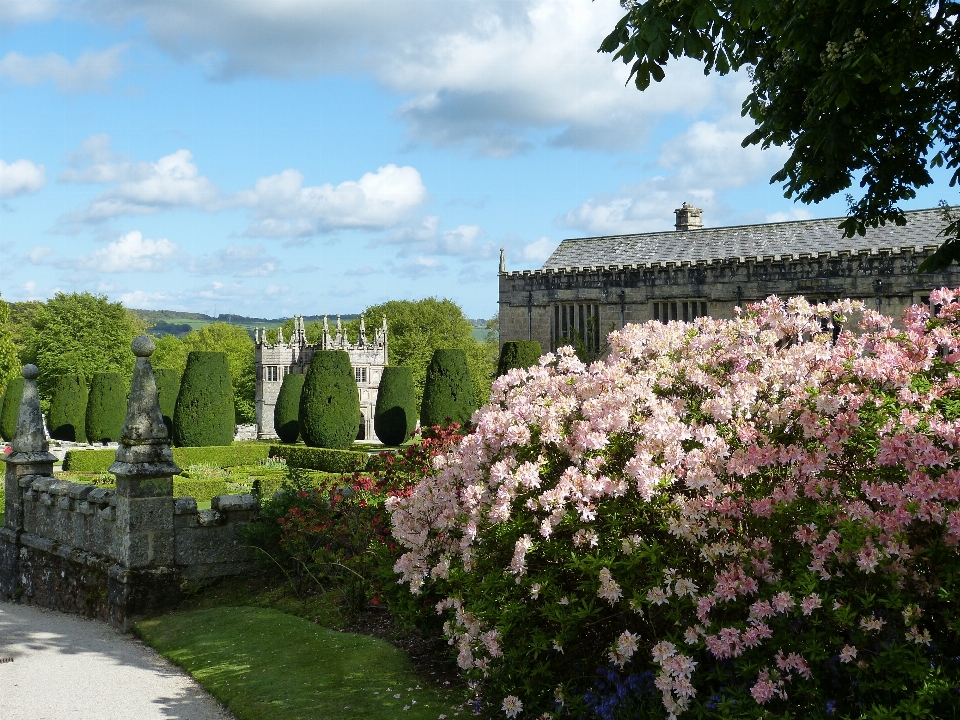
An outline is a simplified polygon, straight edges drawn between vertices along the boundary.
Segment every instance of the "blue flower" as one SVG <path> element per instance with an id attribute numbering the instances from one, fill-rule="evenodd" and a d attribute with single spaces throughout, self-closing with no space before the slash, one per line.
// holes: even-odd
<path id="1" fill-rule="evenodd" d="M 831 715 L 835 713 L 836 707 L 836 703 L 832 700 L 828 700 L 826 704 L 826 714 Z"/>

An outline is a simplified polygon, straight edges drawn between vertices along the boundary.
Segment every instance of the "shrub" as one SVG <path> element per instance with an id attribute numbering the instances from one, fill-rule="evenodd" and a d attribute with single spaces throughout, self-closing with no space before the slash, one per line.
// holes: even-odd
<path id="1" fill-rule="evenodd" d="M 384 445 L 398 445 L 409 439 L 410 435 L 415 428 L 417 419 L 414 384 L 412 370 L 406 367 L 390 366 L 384 368 L 380 381 L 374 417 L 374 429 L 377 437 Z"/>
<path id="2" fill-rule="evenodd" d="M 213 497 L 231 493 L 226 480 L 216 479 L 201 479 L 187 478 L 180 476 L 173 476 L 173 489 L 174 497 L 193 497 L 199 502 L 209 502 Z"/>
<path id="3" fill-rule="evenodd" d="M 298 422 L 301 393 L 304 385 L 305 375 L 297 373 L 288 373 L 284 377 L 277 399 L 274 411 L 274 428 L 282 443 L 296 443 L 300 435 L 299 420 Z"/>
<path id="4" fill-rule="evenodd" d="M 182 379 L 173 417 L 173 441 L 176 446 L 187 447 L 228 446 L 234 441 L 234 399 L 226 353 L 194 351 L 189 354 Z"/>
<path id="5" fill-rule="evenodd" d="M 24 383 L 22 376 L 18 376 L 10 379 L 7 384 L 3 399 L 2 412 L 0 412 L 0 435 L 8 442 L 12 441 L 16 433 L 16 428 L 23 391 Z"/>
<path id="6" fill-rule="evenodd" d="M 345 351 L 321 351 L 314 353 L 302 390 L 299 409 L 299 427 L 304 441 L 308 446 L 335 449 L 346 449 L 351 447 L 358 434 L 360 416 L 359 393 L 349 356 Z"/>
<path id="7" fill-rule="evenodd" d="M 353 451 L 322 448 L 313 448 L 300 446 L 272 445 L 269 449 L 269 457 L 284 459 L 289 467 L 309 469 L 333 473 L 349 473 L 366 469 L 372 457 L 366 453 Z"/>
<path id="8" fill-rule="evenodd" d="M 78 375 L 63 375 L 54 379 L 52 383 L 52 391 L 48 421 L 48 427 L 51 438 L 68 441 L 86 442 L 85 418 L 88 392 L 83 379 Z"/>
<path id="9" fill-rule="evenodd" d="M 463 425 L 469 422 L 473 413 L 476 409 L 474 390 L 465 354 L 462 350 L 447 350 L 439 349 L 434 352 L 432 360 L 427 369 L 420 419 L 422 426 L 445 425 L 455 422 Z"/>
<path id="10" fill-rule="evenodd" d="M 165 426 L 166 425 L 169 437 L 173 438 L 173 418 L 181 382 L 181 376 L 175 369 L 161 368 L 153 370 L 158 392 L 158 401 Z"/>
<path id="11" fill-rule="evenodd" d="M 479 685 L 488 708 L 531 717 L 556 712 L 558 697 L 571 717 L 772 717 L 950 717 L 960 676 L 960 617 L 956 593 L 960 538 L 960 292 L 932 292 L 936 315 L 917 305 L 904 314 L 904 331 L 876 312 L 865 309 L 859 333 L 821 331 L 854 310 L 852 302 L 812 307 L 801 298 L 754 305 L 738 319 L 630 326 L 609 336 L 609 357 L 587 366 L 565 347 L 544 366 L 512 371 L 495 382 L 491 402 L 477 416 L 477 428 L 406 496 L 389 500 L 395 536 L 408 548 L 395 567 L 414 592 L 441 594 L 460 668 Z"/>
<path id="12" fill-rule="evenodd" d="M 182 468 L 204 463 L 224 468 L 257 463 L 267 458 L 271 446 L 257 443 L 239 443 L 229 446 L 197 447 L 173 447 L 174 462 Z M 65 455 L 62 470 L 83 473 L 106 472 L 115 459 L 115 451 L 108 449 L 103 450 L 70 450 Z"/>
<path id="13" fill-rule="evenodd" d="M 95 373 L 92 379 L 85 414 L 85 427 L 87 440 L 92 443 L 107 442 L 118 442 L 126 415 L 129 386 L 127 378 L 118 373 Z"/>
<path id="14" fill-rule="evenodd" d="M 523 369 L 538 364 L 540 358 L 543 354 L 542 347 L 538 341 L 506 341 L 501 349 L 497 370 L 497 377 L 504 375 L 511 369 Z"/>

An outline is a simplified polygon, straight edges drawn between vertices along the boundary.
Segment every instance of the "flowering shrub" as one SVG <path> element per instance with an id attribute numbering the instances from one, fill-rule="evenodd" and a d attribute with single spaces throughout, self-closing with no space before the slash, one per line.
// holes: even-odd
<path id="1" fill-rule="evenodd" d="M 587 367 L 566 348 L 544 357 L 538 367 L 512 371 L 495 382 L 490 403 L 473 416 L 477 426 L 453 451 L 433 458 L 433 472 L 405 494 L 388 500 L 395 537 L 408 549 L 394 566 L 413 593 L 434 593 L 460 667 L 480 687 L 486 708 L 508 717 L 633 717 L 641 708 L 652 716 L 759 717 L 774 715 L 875 717 L 946 716 L 960 705 L 960 615 L 958 609 L 960 502 L 960 304 L 954 291 L 932 292 L 936 315 L 914 305 L 898 330 L 891 320 L 850 301 L 819 306 L 772 297 L 734 319 L 630 326 L 609 336 L 610 353 Z M 841 329 L 857 313 L 860 331 Z"/>

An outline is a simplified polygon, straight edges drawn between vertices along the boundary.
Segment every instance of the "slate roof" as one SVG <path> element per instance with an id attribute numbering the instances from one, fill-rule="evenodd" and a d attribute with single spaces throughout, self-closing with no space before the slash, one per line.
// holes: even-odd
<path id="1" fill-rule="evenodd" d="M 831 251 L 847 251 L 939 245 L 943 240 L 937 236 L 945 225 L 938 209 L 904 212 L 908 222 L 906 226 L 898 227 L 890 223 L 882 227 L 868 228 L 866 236 L 843 237 L 838 227 L 843 218 L 833 218 L 738 226 L 573 239 L 564 240 L 543 265 L 542 269 L 639 264 L 655 262 L 717 260 L 742 257 L 757 257 Z"/>

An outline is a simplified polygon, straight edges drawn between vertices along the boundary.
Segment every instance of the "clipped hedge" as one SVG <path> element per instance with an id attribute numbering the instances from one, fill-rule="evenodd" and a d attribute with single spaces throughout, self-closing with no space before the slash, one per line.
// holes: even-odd
<path id="1" fill-rule="evenodd" d="M 8 380 L 3 400 L 2 410 L 0 410 L 0 435 L 8 442 L 13 440 L 16 430 L 20 404 L 22 399 L 24 380 L 21 375 Z"/>
<path id="2" fill-rule="evenodd" d="M 129 391 L 128 379 L 119 373 L 95 373 L 92 379 L 86 407 L 85 418 L 86 436 L 89 442 L 117 442 L 126 416 L 127 402 Z"/>
<path id="3" fill-rule="evenodd" d="M 158 402 L 169 437 L 173 438 L 173 418 L 181 383 L 181 375 L 174 369 L 161 368 L 153 370 L 158 393 Z"/>
<path id="4" fill-rule="evenodd" d="M 59 376 L 53 379 L 48 424 L 50 437 L 54 439 L 78 442 L 87 442 L 85 420 L 88 395 L 86 384 L 81 376 L 72 374 Z"/>
<path id="5" fill-rule="evenodd" d="M 173 419 L 173 443 L 180 447 L 229 446 L 233 441 L 235 426 L 234 394 L 226 354 L 222 352 L 208 352 L 194 351 L 189 353 L 176 404 Z"/>
<path id="6" fill-rule="evenodd" d="M 255 443 L 238 443 L 230 446 L 224 446 L 173 448 L 174 461 L 182 468 L 197 464 L 208 463 L 224 468 L 245 465 L 254 464 L 267 458 L 271 445 Z M 115 449 L 93 450 L 71 450 L 66 453 L 63 463 L 63 471 L 87 473 L 107 472 L 115 457 Z"/>
<path id="7" fill-rule="evenodd" d="M 464 351 L 453 349 L 439 349 L 434 352 L 433 357 L 427 369 L 420 416 L 422 426 L 427 427 L 436 425 L 443 426 L 448 425 L 448 420 L 463 425 L 469 421 L 473 413 L 477 408 L 472 380 Z"/>
<path id="8" fill-rule="evenodd" d="M 347 450 L 286 445 L 270 445 L 269 450 L 269 457 L 284 459 L 289 467 L 302 468 L 334 473 L 348 473 L 367 469 L 371 456 L 365 453 Z"/>
<path id="9" fill-rule="evenodd" d="M 173 484 L 174 497 L 193 497 L 199 502 L 208 502 L 214 497 L 218 495 L 230 494 L 227 481 L 218 479 L 193 479 L 174 475 Z"/>
<path id="10" fill-rule="evenodd" d="M 284 378 L 277 399 L 274 411 L 274 428 L 278 436 L 283 443 L 296 443 L 300 435 L 299 418 L 300 401 L 305 379 L 305 375 L 297 373 L 288 373 Z"/>
<path id="11" fill-rule="evenodd" d="M 374 417 L 374 429 L 377 437 L 384 445 L 398 445 L 410 438 L 410 433 L 415 429 L 417 418 L 414 384 L 412 371 L 409 367 L 389 366 L 384 368 L 379 387 Z"/>
<path id="12" fill-rule="evenodd" d="M 361 414 L 358 388 L 348 353 L 341 350 L 321 351 L 314 353 L 302 390 L 299 408 L 299 428 L 304 441 L 310 447 L 347 450 L 357 438 Z"/>
<path id="13" fill-rule="evenodd" d="M 538 364 L 540 358 L 543 354 L 542 347 L 538 341 L 506 341 L 501 349 L 496 376 L 502 376 L 512 369 L 524 369 Z"/>

